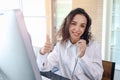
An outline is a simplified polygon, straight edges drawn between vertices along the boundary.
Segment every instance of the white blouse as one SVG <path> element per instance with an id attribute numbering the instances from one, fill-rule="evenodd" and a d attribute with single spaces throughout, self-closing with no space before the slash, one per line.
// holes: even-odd
<path id="1" fill-rule="evenodd" d="M 63 45 L 59 42 L 57 43 L 52 52 L 48 54 L 42 55 L 39 53 L 38 52 L 37 59 L 37 63 L 40 71 L 47 71 L 54 70 L 55 73 L 54 67 L 55 69 L 56 67 L 56 74 L 58 74 L 64 77 L 68 78 L 72 80 L 101 80 L 103 72 L 102 60 L 101 55 L 101 49 L 100 45 L 96 42 L 94 41 L 90 41 L 86 49 L 85 55 L 82 57 L 81 58 L 77 57 L 77 46 L 72 44 L 69 40 L 66 43 L 66 45 Z"/>

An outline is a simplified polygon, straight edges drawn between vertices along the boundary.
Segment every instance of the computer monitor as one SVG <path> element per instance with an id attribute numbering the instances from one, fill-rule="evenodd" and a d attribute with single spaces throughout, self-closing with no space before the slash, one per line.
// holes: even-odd
<path id="1" fill-rule="evenodd" d="M 27 31 L 24 20 L 22 12 L 19 10 L 3 10 L 1 11 L 0 12 L 0 44 L 0 80 L 42 80 L 40 74 L 40 73 L 37 66 L 34 52 L 30 38 L 30 37 Z"/>

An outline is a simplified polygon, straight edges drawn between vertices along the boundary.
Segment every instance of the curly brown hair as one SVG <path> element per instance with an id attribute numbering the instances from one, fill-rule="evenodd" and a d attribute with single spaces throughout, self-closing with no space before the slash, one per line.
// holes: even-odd
<path id="1" fill-rule="evenodd" d="M 58 36 L 62 38 L 62 43 L 66 42 L 70 37 L 69 30 L 69 28 L 70 24 L 75 16 L 75 15 L 80 14 L 85 16 L 87 20 L 87 24 L 85 30 L 83 34 L 80 38 L 84 39 L 84 41 L 85 39 L 87 44 L 88 44 L 90 39 L 91 39 L 92 36 L 91 35 L 90 29 L 91 23 L 92 22 L 90 17 L 84 9 L 80 8 L 75 8 L 77 9 L 72 10 L 65 18 L 61 26 L 61 27 L 57 33 L 57 37 Z"/>

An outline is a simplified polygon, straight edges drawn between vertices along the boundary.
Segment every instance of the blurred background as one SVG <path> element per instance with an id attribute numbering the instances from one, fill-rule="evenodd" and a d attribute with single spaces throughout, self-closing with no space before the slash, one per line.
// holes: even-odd
<path id="1" fill-rule="evenodd" d="M 31 37 L 33 46 L 35 48 L 37 48 L 42 47 L 45 41 L 46 34 L 49 34 L 50 37 L 52 42 L 55 43 L 56 39 L 55 38 L 55 34 L 60 27 L 63 20 L 72 9 L 79 7 L 84 8 L 88 13 L 91 16 L 92 20 L 91 31 L 96 41 L 100 43 L 102 47 L 102 59 L 105 60 L 116 62 L 115 75 L 114 80 L 119 80 L 120 78 L 120 51 L 119 53 L 120 47 L 120 36 L 119 38 L 120 32 L 120 0 L 0 0 L 0 10 L 6 10 L 17 9 L 21 9 L 24 15 L 25 22 L 27 27 L 27 29 Z"/>

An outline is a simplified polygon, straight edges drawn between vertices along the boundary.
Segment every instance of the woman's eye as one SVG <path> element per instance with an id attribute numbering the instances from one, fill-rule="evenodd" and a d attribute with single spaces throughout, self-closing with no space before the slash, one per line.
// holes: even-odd
<path id="1" fill-rule="evenodd" d="M 85 28 L 87 26 L 83 24 L 83 25 L 80 26 L 83 28 Z"/>
<path id="2" fill-rule="evenodd" d="M 76 23 L 71 23 L 71 25 L 76 25 Z"/>

